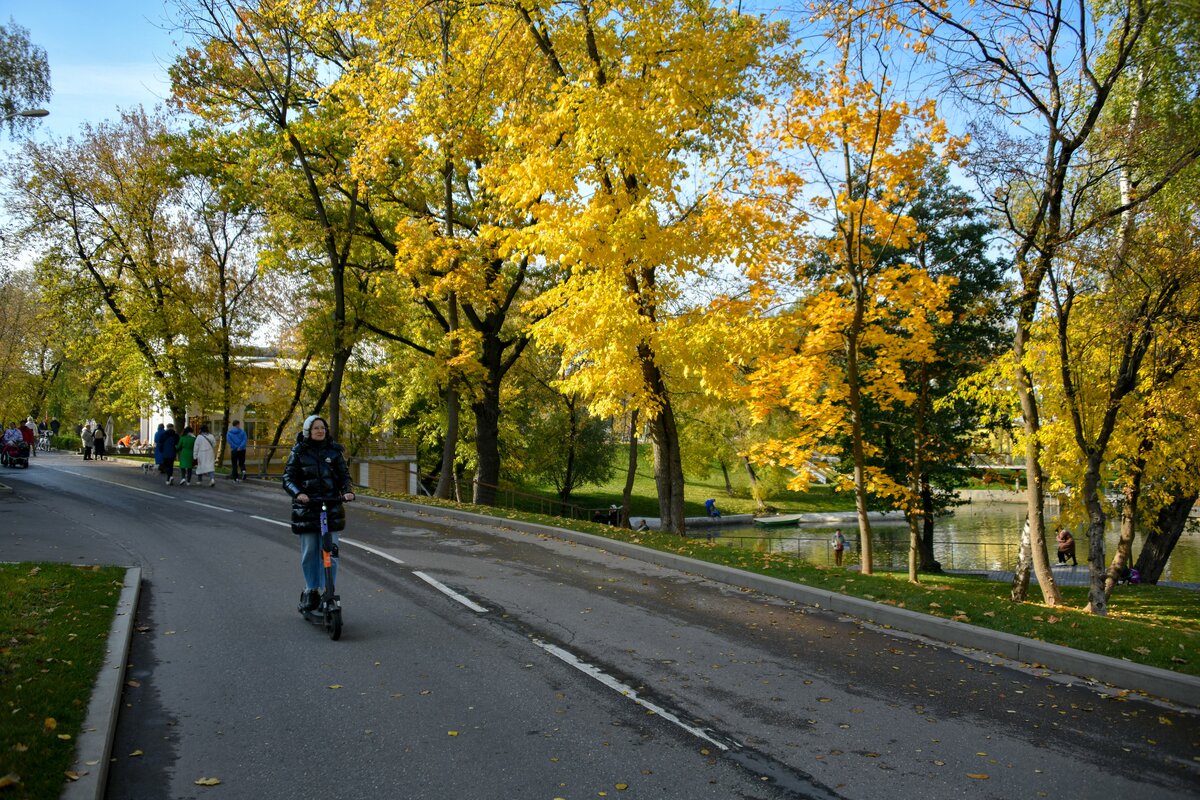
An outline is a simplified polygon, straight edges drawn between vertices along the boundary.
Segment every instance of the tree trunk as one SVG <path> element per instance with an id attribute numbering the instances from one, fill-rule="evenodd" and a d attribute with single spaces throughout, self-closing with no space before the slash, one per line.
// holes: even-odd
<path id="1" fill-rule="evenodd" d="M 1105 597 L 1110 597 L 1118 577 L 1132 560 L 1131 556 L 1132 546 L 1136 531 L 1137 511 L 1140 499 L 1140 492 L 1146 461 L 1146 455 L 1153 445 L 1149 438 L 1143 438 L 1139 445 L 1138 454 L 1130 468 L 1129 478 L 1123 490 L 1124 502 L 1121 511 L 1121 526 L 1117 549 L 1107 575 L 1105 586 Z"/>
<path id="2" fill-rule="evenodd" d="M 724 460 L 720 460 L 720 465 L 725 485 L 725 489 L 727 496 L 732 497 L 734 496 L 734 491 L 732 486 L 728 468 Z"/>
<path id="3" fill-rule="evenodd" d="M 459 396 L 456 388 L 450 385 L 445 392 L 445 398 L 447 417 L 447 427 L 442 450 L 442 462 L 437 485 L 433 496 L 440 499 L 450 499 L 452 495 L 459 423 Z"/>
<path id="4" fill-rule="evenodd" d="M 1094 454 L 1088 457 L 1088 462 L 1082 483 L 1082 492 L 1088 516 L 1089 558 L 1089 599 L 1087 610 L 1098 616 L 1105 616 L 1107 612 L 1107 597 L 1105 591 L 1106 570 L 1105 545 L 1104 539 L 1106 523 L 1106 515 L 1100 500 L 1100 475 L 1101 463 L 1098 455 Z"/>
<path id="5" fill-rule="evenodd" d="M 572 397 L 564 397 L 564 401 L 567 407 L 569 424 L 568 429 L 568 440 L 566 444 L 566 452 L 567 460 L 558 495 L 563 505 L 563 512 L 567 513 L 567 505 L 574 487 L 574 478 L 576 455 L 578 444 L 578 413 L 576 403 Z"/>
<path id="6" fill-rule="evenodd" d="M 1028 515 L 1023 525 L 1018 548 L 1018 561 L 1013 578 L 1010 591 L 1010 596 L 1013 602 L 1024 602 L 1027 596 L 1031 563 L 1032 559 L 1031 527 Z"/>
<path id="7" fill-rule="evenodd" d="M 750 484 L 751 495 L 755 502 L 757 511 L 766 511 L 766 506 L 761 495 L 757 475 L 752 465 L 748 456 L 743 456 L 742 460 L 746 470 Z"/>
<path id="8" fill-rule="evenodd" d="M 923 530 L 920 545 L 920 570 L 924 572 L 942 573 L 942 565 L 935 558 L 933 544 L 935 525 L 932 490 L 927 478 L 922 479 L 921 496 L 922 507 L 924 511 L 923 522 Z"/>
<path id="9" fill-rule="evenodd" d="M 1038 442 L 1040 423 L 1037 401 L 1032 388 L 1032 378 L 1024 366 L 1025 348 L 1029 339 L 1031 321 L 1026 321 L 1024 312 L 1019 316 L 1014 340 L 1015 380 L 1020 400 L 1025 431 L 1026 452 L 1027 512 L 1026 524 L 1029 528 L 1029 560 L 1022 555 L 1018 560 L 1012 599 L 1016 602 L 1024 602 L 1027 597 L 1030 566 L 1036 575 L 1046 605 L 1054 607 L 1062 604 L 1062 598 L 1053 576 L 1046 547 L 1044 504 L 1044 479 L 1040 459 L 1040 446 Z"/>
<path id="10" fill-rule="evenodd" d="M 1177 498 L 1158 511 L 1156 528 L 1147 535 L 1135 567 L 1139 571 L 1141 582 L 1156 584 L 1160 579 L 1171 554 L 1189 521 L 1189 515 L 1200 494 L 1194 491 L 1187 495 Z"/>
<path id="11" fill-rule="evenodd" d="M 622 510 L 621 521 L 622 527 L 631 527 L 630 517 L 631 513 L 631 499 L 638 459 L 638 409 L 632 409 L 630 416 L 630 426 L 627 474 L 622 496 Z"/>
<path id="12" fill-rule="evenodd" d="M 651 430 L 656 486 L 658 491 L 662 529 L 682 536 L 685 532 L 684 501 L 684 483 L 680 442 L 672 407 L 668 398 L 662 397 L 662 410 L 651 420 Z"/>
<path id="13" fill-rule="evenodd" d="M 861 300 L 856 299 L 855 320 L 846 338 L 848 399 L 851 420 L 851 440 L 853 463 L 853 477 L 860 543 L 861 565 L 862 574 L 868 575 L 873 573 L 872 534 L 868 515 L 865 470 L 865 457 L 858 364 L 858 337 L 861 326 Z"/>

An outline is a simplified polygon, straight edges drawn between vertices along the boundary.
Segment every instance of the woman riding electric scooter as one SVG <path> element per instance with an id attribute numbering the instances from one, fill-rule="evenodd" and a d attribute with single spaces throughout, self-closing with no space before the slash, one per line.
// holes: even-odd
<path id="1" fill-rule="evenodd" d="M 322 499 L 334 497 L 347 502 L 354 500 L 348 468 L 342 447 L 330 438 L 327 422 L 321 416 L 311 415 L 304 420 L 303 427 L 289 456 L 282 481 L 284 490 L 292 497 L 291 523 L 293 532 L 300 537 L 301 565 L 305 583 L 298 610 L 307 616 L 318 609 L 325 584 L 321 540 Z M 327 526 L 336 547 L 336 533 L 345 528 L 345 510 L 340 502 L 327 504 Z M 336 586 L 336 558 L 334 558 L 331 576 Z"/>

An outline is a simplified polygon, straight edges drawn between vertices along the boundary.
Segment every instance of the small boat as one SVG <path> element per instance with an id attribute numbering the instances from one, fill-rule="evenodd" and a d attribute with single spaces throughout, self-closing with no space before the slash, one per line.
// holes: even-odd
<path id="1" fill-rule="evenodd" d="M 753 521 L 755 525 L 770 527 L 796 526 L 802 522 L 806 516 L 805 514 L 790 514 L 788 515 L 778 515 L 762 517 L 756 517 Z"/>

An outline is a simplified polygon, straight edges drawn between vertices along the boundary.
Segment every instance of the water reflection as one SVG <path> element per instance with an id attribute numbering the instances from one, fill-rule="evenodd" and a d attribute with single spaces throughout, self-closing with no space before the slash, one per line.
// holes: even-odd
<path id="1" fill-rule="evenodd" d="M 971 570 L 1011 570 L 1015 567 L 1020 533 L 1025 514 L 1024 505 L 1003 503 L 976 503 L 961 507 L 952 516 L 939 519 L 934 536 L 934 554 L 946 569 Z M 847 563 L 858 561 L 858 540 L 856 524 L 839 525 L 805 526 L 793 528 L 737 527 L 709 529 L 719 533 L 720 540 L 762 552 L 788 552 L 815 564 L 833 564 L 831 538 L 835 527 L 841 527 L 848 540 Z M 909 535 L 907 526 L 902 523 L 872 524 L 874 565 L 880 569 L 903 569 L 907 567 Z M 1172 554 L 1162 577 L 1163 581 L 1200 582 L 1200 533 L 1189 531 L 1184 533 Z M 1106 558 L 1111 560 L 1119 535 L 1119 521 L 1111 520 L 1106 536 Z M 1078 563 L 1085 564 L 1088 548 L 1087 535 L 1076 529 Z M 1133 559 L 1140 553 L 1143 538 L 1139 533 L 1133 545 Z M 1051 540 L 1050 561 L 1056 563 L 1055 548 Z M 1053 517 L 1048 514 L 1048 524 L 1053 525 Z"/>

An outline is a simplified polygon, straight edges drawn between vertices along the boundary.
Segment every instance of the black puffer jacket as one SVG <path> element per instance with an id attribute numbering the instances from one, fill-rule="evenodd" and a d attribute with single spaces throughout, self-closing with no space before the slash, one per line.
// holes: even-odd
<path id="1" fill-rule="evenodd" d="M 291 518 L 292 529 L 295 534 L 320 533 L 320 503 L 300 504 L 295 499 L 298 494 L 305 494 L 312 498 L 327 497 L 351 492 L 350 476 L 343 449 L 338 443 L 328 440 L 319 442 L 297 435 L 298 440 L 289 456 L 282 481 L 284 490 L 293 498 Z M 329 531 L 342 531 L 345 526 L 345 513 L 341 502 L 327 506 L 327 518 Z"/>

